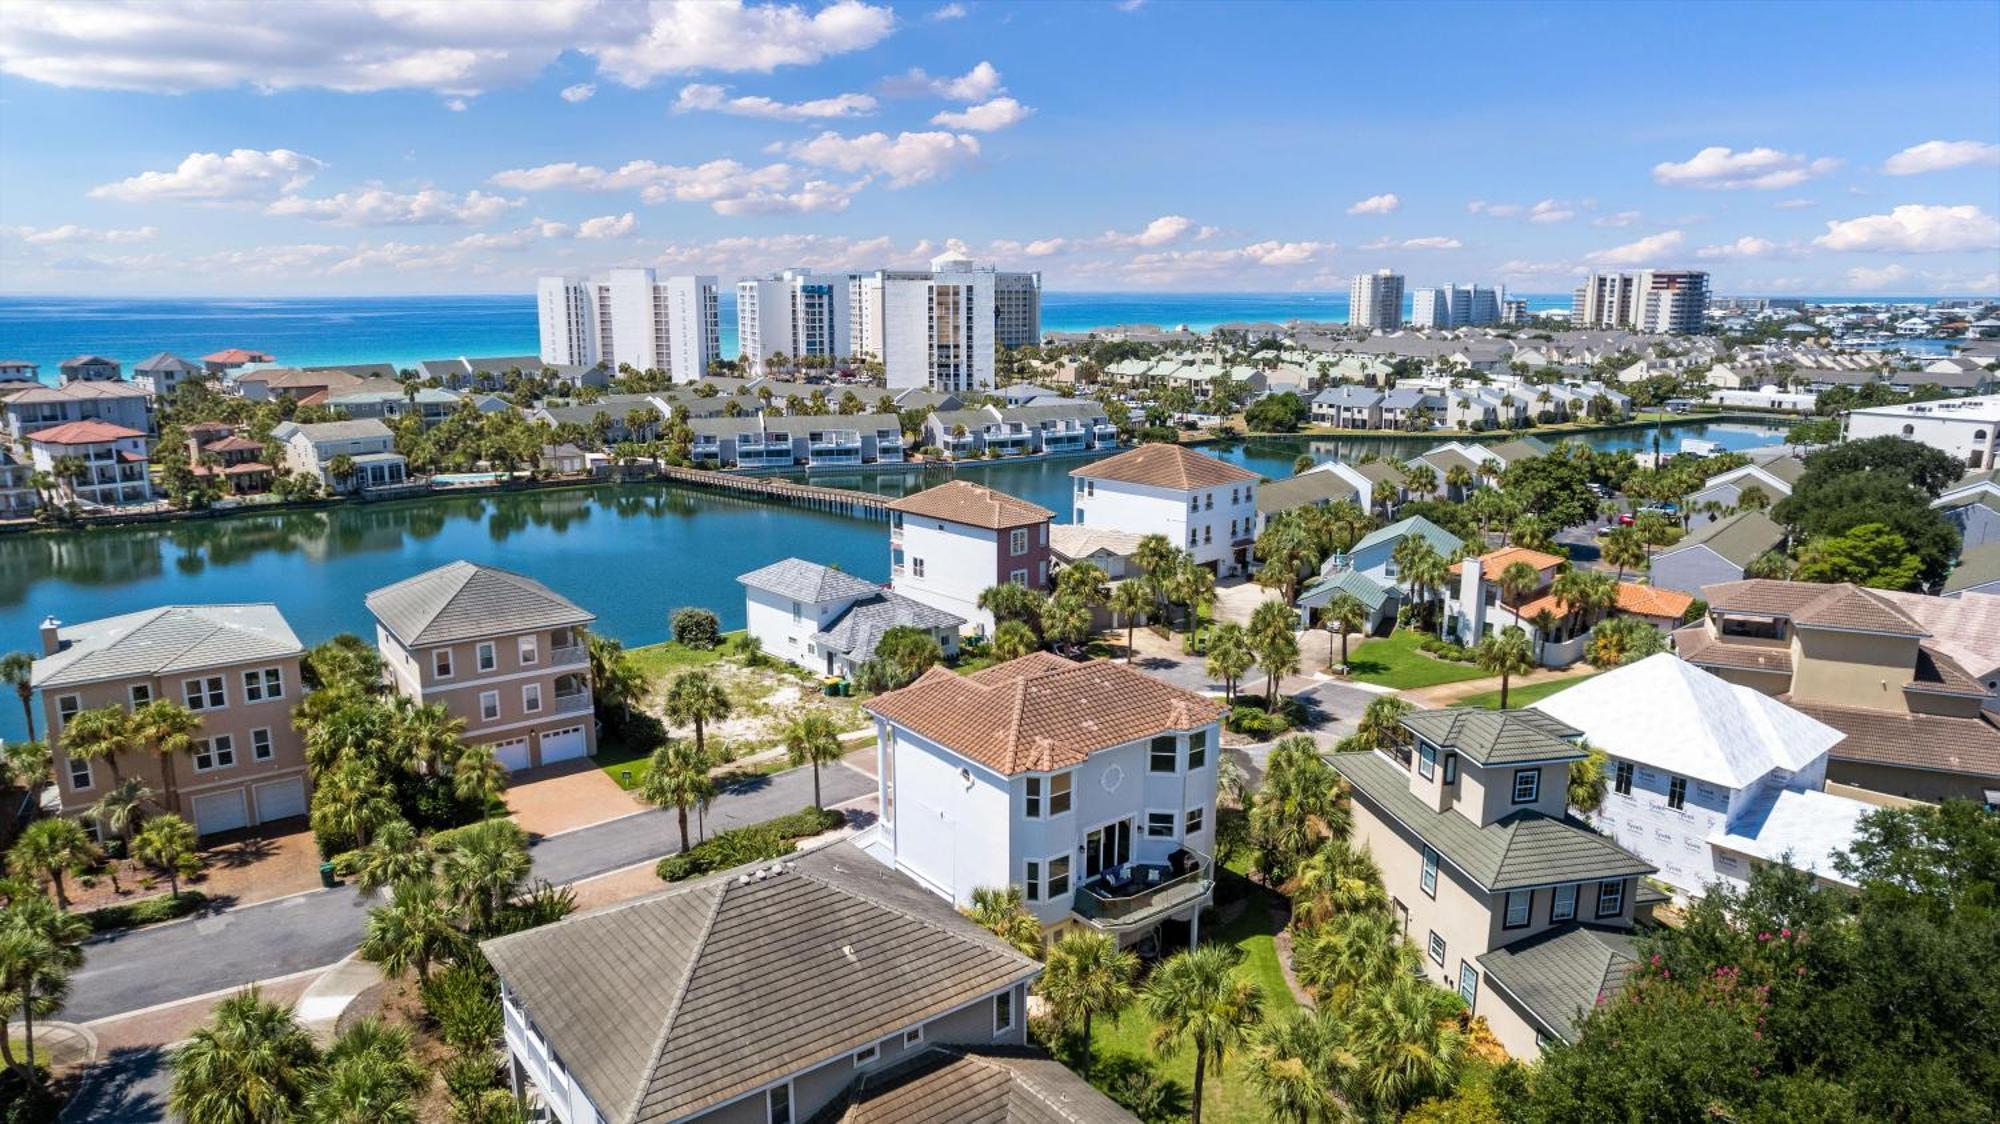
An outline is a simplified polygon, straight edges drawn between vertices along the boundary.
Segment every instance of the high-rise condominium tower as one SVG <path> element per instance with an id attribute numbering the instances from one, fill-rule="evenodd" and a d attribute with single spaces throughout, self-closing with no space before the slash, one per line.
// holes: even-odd
<path id="1" fill-rule="evenodd" d="M 1449 328 L 1491 325 L 1500 322 L 1504 291 L 1480 286 L 1453 285 L 1416 289 L 1412 297 L 1412 310 L 1409 322 L 1414 327 Z"/>
<path id="2" fill-rule="evenodd" d="M 1666 271 L 1644 270 L 1629 274 L 1588 274 L 1584 284 L 1573 292 L 1571 324 L 1576 327 L 1625 328 L 1641 332 L 1670 333 L 1699 333 L 1703 328 L 1709 289 L 1708 273 L 1700 271 Z"/>
<path id="3" fill-rule="evenodd" d="M 1354 277 L 1350 287 L 1348 325 L 1356 327 L 1390 330 L 1401 326 L 1404 277 L 1387 269 L 1383 269 L 1374 274 L 1362 274 Z"/>
<path id="4" fill-rule="evenodd" d="M 795 362 L 807 356 L 846 360 L 855 356 L 850 305 L 853 278 L 847 275 L 815 275 L 803 269 L 789 269 L 766 278 L 740 280 L 737 285 L 738 350 L 751 371 L 763 374 L 772 356 L 783 354 Z"/>
<path id="5" fill-rule="evenodd" d="M 666 371 L 674 381 L 692 381 L 705 375 L 720 351 L 717 279 L 712 276 L 671 276 L 661 283 L 651 268 L 614 269 L 594 277 L 543 277 L 538 280 L 537 295 L 541 359 L 546 363 Z"/>

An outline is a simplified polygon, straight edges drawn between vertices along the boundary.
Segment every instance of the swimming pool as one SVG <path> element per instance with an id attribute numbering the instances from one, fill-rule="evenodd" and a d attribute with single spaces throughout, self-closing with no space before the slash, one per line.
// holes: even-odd
<path id="1" fill-rule="evenodd" d="M 480 484 L 509 479 L 512 474 L 497 472 L 490 472 L 476 473 L 458 473 L 438 474 L 432 477 L 432 483 L 437 486 L 446 487 L 459 485 Z"/>

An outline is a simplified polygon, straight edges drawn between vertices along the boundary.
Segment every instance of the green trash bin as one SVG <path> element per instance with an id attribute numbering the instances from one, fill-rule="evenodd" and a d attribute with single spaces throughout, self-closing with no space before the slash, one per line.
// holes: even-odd
<path id="1" fill-rule="evenodd" d="M 334 864 L 330 862 L 323 862 L 318 869 L 321 883 L 324 888 L 333 888 L 338 884 Z"/>

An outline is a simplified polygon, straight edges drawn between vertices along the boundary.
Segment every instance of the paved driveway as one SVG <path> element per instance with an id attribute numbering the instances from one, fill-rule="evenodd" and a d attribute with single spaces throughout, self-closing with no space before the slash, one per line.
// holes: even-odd
<path id="1" fill-rule="evenodd" d="M 549 836 L 632 813 L 647 807 L 623 789 L 592 759 L 588 758 L 521 772 L 512 777 L 504 799 L 515 821 L 532 836 Z"/>

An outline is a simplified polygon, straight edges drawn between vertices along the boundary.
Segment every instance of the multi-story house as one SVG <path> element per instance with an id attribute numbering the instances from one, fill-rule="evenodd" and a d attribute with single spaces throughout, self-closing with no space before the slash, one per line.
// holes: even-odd
<path id="1" fill-rule="evenodd" d="M 185 382 L 203 379 L 207 376 L 204 366 L 162 351 L 142 361 L 134 367 L 133 384 L 156 398 L 170 398 L 178 387 Z"/>
<path id="2" fill-rule="evenodd" d="M 510 771 L 595 755 L 596 735 L 586 628 L 596 617 L 533 579 L 504 570 L 458 561 L 368 593 L 365 603 L 375 618 L 377 643 L 397 692 L 422 703 L 442 703 L 465 724 L 464 741 L 488 746 Z"/>
<path id="3" fill-rule="evenodd" d="M 347 419 L 392 419 L 413 415 L 419 417 L 426 427 L 438 424 L 448 418 L 462 400 L 461 395 L 452 390 L 427 386 L 408 388 L 399 381 L 386 379 L 366 379 L 346 388 L 329 391 L 324 401 L 325 405 Z"/>
<path id="4" fill-rule="evenodd" d="M 1383 393 L 1350 383 L 1320 391 L 1310 400 L 1311 420 L 1317 424 L 1353 429 L 1377 429 L 1383 425 L 1382 411 Z"/>
<path id="5" fill-rule="evenodd" d="M 53 756 L 56 793 L 66 814 L 80 813 L 123 778 L 138 778 L 154 791 L 153 803 L 185 818 L 205 835 L 306 815 L 310 782 L 301 739 L 291 722 L 291 710 L 303 691 L 299 665 L 305 649 L 277 609 L 270 604 L 219 604 L 163 607 L 67 626 L 51 618 L 41 626 L 43 654 L 34 664 L 31 683 L 40 693 Z M 134 710 L 158 699 L 181 704 L 201 721 L 191 751 L 168 759 L 149 751 L 120 753 L 108 759 L 88 760 L 69 756 L 63 734 L 71 720 L 84 711 L 115 705 Z"/>
<path id="6" fill-rule="evenodd" d="M 39 365 L 28 360 L 9 359 L 0 361 L 0 385 L 19 383 L 33 383 L 39 381 Z"/>
<path id="7" fill-rule="evenodd" d="M 190 469 L 196 477 L 214 477 L 223 489 L 234 495 L 256 494 L 268 491 L 275 475 L 275 469 L 263 460 L 264 448 L 260 442 L 233 432 L 226 432 L 220 435 L 199 435 L 190 431 L 188 442 Z"/>
<path id="8" fill-rule="evenodd" d="M 40 495 L 33 483 L 34 469 L 32 463 L 17 458 L 13 452 L 0 443 L 0 519 L 27 519 L 33 517 L 40 505 Z"/>
<path id="9" fill-rule="evenodd" d="M 1714 502 L 1728 508 L 1740 507 L 1745 493 L 1754 488 L 1762 493 L 1769 505 L 1788 497 L 1804 471 L 1804 460 L 1790 455 L 1780 455 L 1710 476 L 1702 489 L 1689 495 L 1686 502 L 1688 509 L 1697 510 L 1707 503 Z"/>
<path id="10" fill-rule="evenodd" d="M 1057 1120 L 1109 1124 L 1134 1118 L 1052 1061 L 1025 1055 L 1027 989 L 1042 967 L 959 914 L 911 879 L 866 858 L 843 841 L 753 869 L 732 871 L 481 945 L 499 977 L 512 1085 L 537 1118 L 567 1124 L 634 1124 L 639 1121 L 756 1124 L 909 1119 L 913 1103 L 938 1120 Z"/>
<path id="11" fill-rule="evenodd" d="M 111 507 L 152 502 L 154 495 L 148 472 L 150 443 L 142 432 L 99 420 L 78 421 L 36 430 L 26 440 L 32 470 L 50 476 L 60 499 L 82 505 Z"/>
<path id="12" fill-rule="evenodd" d="M 307 370 L 267 367 L 241 371 L 226 377 L 225 386 L 244 399 L 259 402 L 288 397 L 298 401 L 313 399 L 317 396 L 335 394 L 363 383 L 367 378 L 382 377 L 394 379 L 396 370 L 386 366 L 380 373 L 372 372 L 364 374 L 341 368 L 326 368 Z"/>
<path id="13" fill-rule="evenodd" d="M 1942 513 L 1961 532 L 1961 548 L 1968 550 L 2000 541 L 2000 467 L 1971 473 L 1945 489 L 1931 505 Z"/>
<path id="14" fill-rule="evenodd" d="M 1990 689 L 1932 639 L 1930 630 L 1883 594 L 1846 583 L 1829 585 L 1751 579 L 1705 586 L 1700 592 L 1710 607 L 1706 618 L 1673 634 L 1680 657 L 1723 678 L 1774 696 L 1847 736 L 1828 751 L 1827 790 L 1878 803 L 1958 798 L 1993 805 L 2000 786 L 2000 721 L 1983 709 L 1991 696 Z"/>
<path id="15" fill-rule="evenodd" d="M 1454 563 L 1449 570 L 1458 583 L 1446 593 L 1447 631 L 1469 645 L 1512 626 L 1522 628 L 1543 667 L 1567 667 L 1582 657 L 1594 624 L 1553 592 L 1552 586 L 1566 564 L 1558 557 L 1511 546 L 1480 556 L 1476 562 Z M 1681 624 L 1694 599 L 1687 592 L 1620 581 L 1614 587 L 1616 598 L 1599 619 L 1618 616 L 1642 619 L 1665 637 Z M 1535 583 L 1527 589 L 1509 590 L 1501 582 L 1508 568 L 1518 563 L 1535 570 Z"/>
<path id="16" fill-rule="evenodd" d="M 1676 543 L 1653 554 L 1650 570 L 1651 580 L 1656 587 L 1693 593 L 1712 583 L 1741 581 L 1760 557 L 1785 545 L 1785 529 L 1760 510 L 1747 510 L 1708 522 L 1699 522 Z"/>
<path id="17" fill-rule="evenodd" d="M 1514 1056 L 1534 1057 L 1547 1037 L 1569 1038 L 1574 1022 L 1608 987 L 1610 962 L 1633 960 L 1628 940 L 1640 878 L 1655 869 L 1567 812 L 1568 766 L 1587 755 L 1575 742 L 1580 732 L 1539 712 L 1453 709 L 1412 712 L 1401 723 L 1411 743 L 1392 752 L 1339 753 L 1328 759 L 1352 789 L 1355 840 L 1369 850 L 1380 870 L 1400 931 L 1422 953 L 1426 977 L 1460 994 Z"/>
<path id="18" fill-rule="evenodd" d="M 92 354 L 75 356 L 59 364 L 60 380 L 63 384 L 91 381 L 114 381 L 122 379 L 122 366 L 115 360 Z"/>
<path id="19" fill-rule="evenodd" d="M 1859 822 L 1875 806 L 1823 791 L 1828 751 L 1844 734 L 1752 688 L 1730 683 L 1665 652 L 1608 672 L 1534 704 L 1534 708 L 1582 731 L 1589 744 L 1607 756 L 1603 802 L 1587 818 L 1633 853 L 1658 867 L 1658 878 L 1684 896 L 1698 895 L 1716 881 L 1742 888 L 1757 865 L 1780 861 L 1832 883 L 1845 883 L 1833 860 L 1851 845 Z"/>
<path id="20" fill-rule="evenodd" d="M 1257 519 L 1256 495 L 1259 475 L 1176 444 L 1147 444 L 1073 470 L 1074 523 L 1166 536 L 1171 544 L 1187 550 L 1197 562 L 1224 578 L 1247 572 Z"/>
<path id="21" fill-rule="evenodd" d="M 947 658 L 956 657 L 964 619 L 851 574 L 797 558 L 789 558 L 737 577 L 745 589 L 746 629 L 764 652 L 816 673 L 851 675 L 872 658 L 882 634 L 892 627 L 913 627 L 932 635 Z"/>
<path id="22" fill-rule="evenodd" d="M 4 410 L 6 435 L 17 443 L 25 442 L 28 435 L 38 430 L 78 421 L 97 420 L 143 432 L 151 432 L 153 423 L 150 399 L 143 390 L 123 382 L 77 382 L 58 387 L 35 386 L 11 394 L 0 401 L 0 410 Z"/>
<path id="23" fill-rule="evenodd" d="M 307 424 L 286 421 L 273 428 L 270 436 L 283 446 L 286 470 L 315 476 L 328 490 L 354 492 L 407 484 L 407 460 L 395 450 L 395 436 L 381 420 L 363 419 Z M 354 469 L 345 477 L 334 474 L 335 461 L 345 455 Z"/>
<path id="24" fill-rule="evenodd" d="M 969 481 L 956 480 L 890 502 L 891 587 L 895 592 L 957 616 L 973 624 L 978 634 L 991 636 L 996 624 L 992 614 L 978 605 L 980 594 L 992 586 L 1008 582 L 1038 590 L 1049 588 L 1050 568 L 1049 527 L 1053 511 Z"/>
<path id="25" fill-rule="evenodd" d="M 1198 913 L 1211 897 L 1221 704 L 1108 660 L 1076 663 L 1044 651 L 965 676 L 940 668 L 865 704 L 877 724 L 880 819 L 874 831 L 858 841 L 867 853 L 962 907 L 982 887 L 1022 886 L 1027 906 L 1049 931 L 1083 924 L 1116 935 L 1122 944 L 1138 944 L 1168 922 L 1187 925 L 1190 945 L 1198 939 Z"/>

